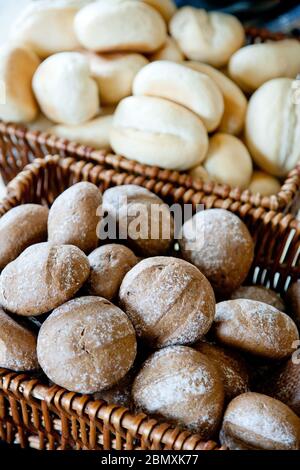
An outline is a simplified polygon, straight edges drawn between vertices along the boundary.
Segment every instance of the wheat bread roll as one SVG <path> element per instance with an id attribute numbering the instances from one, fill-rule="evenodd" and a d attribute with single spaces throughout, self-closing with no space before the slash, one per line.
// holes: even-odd
<path id="1" fill-rule="evenodd" d="M 154 257 L 142 261 L 126 274 L 121 285 L 119 295 L 121 306 L 133 323 L 139 337 L 155 349 L 176 344 L 191 344 L 200 339 L 210 330 L 215 314 L 215 297 L 211 286 L 205 277 L 196 267 L 185 261 L 170 257 Z"/>
<path id="2" fill-rule="evenodd" d="M 47 235 L 48 208 L 37 204 L 25 204 L 13 208 L 0 218 L 0 271 L 3 270 L 5 266 L 14 260 L 29 246 L 41 242 L 46 241 Z"/>
<path id="3" fill-rule="evenodd" d="M 66 303 L 54 311 L 43 324 L 38 335 L 37 351 L 39 363 L 47 376 L 55 383 L 68 390 L 84 394 L 91 394 L 113 386 L 126 375 L 132 366 L 136 355 L 136 336 L 133 327 L 125 314 L 120 309 L 101 297 L 82 297 Z"/>
<path id="4" fill-rule="evenodd" d="M 236 135 L 240 134 L 244 126 L 248 102 L 244 94 L 238 86 L 229 78 L 225 74 L 211 66 L 200 62 L 192 61 L 185 61 L 184 65 L 209 76 L 213 80 L 220 90 L 223 96 L 224 104 L 224 113 L 218 129 L 221 132 Z"/>
<path id="5" fill-rule="evenodd" d="M 288 310 L 289 315 L 292 317 L 298 327 L 299 330 L 300 328 L 300 282 L 298 281 L 293 283 L 292 283 L 287 292 L 285 299 L 287 304 Z"/>
<path id="6" fill-rule="evenodd" d="M 200 117 L 208 131 L 212 131 L 216 129 L 220 123 L 224 110 L 224 104 L 223 97 L 215 82 L 206 75 L 179 64 L 169 61 L 157 61 L 149 64 L 141 69 L 137 74 L 133 83 L 133 94 L 137 96 L 152 96 L 167 99 L 183 106 L 192 111 Z"/>
<path id="7" fill-rule="evenodd" d="M 252 156 L 257 165 L 262 169 L 274 176 L 285 177 L 295 166 L 300 158 L 300 108 L 297 104 L 295 98 L 295 91 L 293 88 L 293 79 L 281 78 L 268 81 L 254 93 L 251 98 L 248 107 L 245 130 L 246 142 Z"/>
<path id="8" fill-rule="evenodd" d="M 300 71 L 300 44 L 298 40 L 294 39 L 283 39 L 285 40 L 250 45 L 246 46 L 234 53 L 229 62 L 228 67 L 229 73 L 232 79 L 246 92 L 253 92 L 266 82 L 272 79 L 279 78 L 295 78 Z"/>
<path id="9" fill-rule="evenodd" d="M 132 394 L 136 406 L 143 411 L 154 416 L 169 422 L 177 426 L 184 427 L 198 434 L 204 439 L 208 439 L 212 437 L 218 426 L 222 415 L 224 395 L 223 385 L 218 371 L 212 363 L 202 354 L 188 347 L 180 346 L 172 346 L 156 352 L 144 363 L 133 384 Z"/>
<path id="10" fill-rule="evenodd" d="M 25 316 L 35 316 L 46 313 L 62 304 L 72 298 L 83 285 L 89 277 L 90 269 L 88 259 L 81 250 L 74 246 L 70 245 L 55 245 L 48 243 L 40 243 L 29 247 L 15 260 L 6 266 L 2 272 L 0 278 L 0 303 L 4 308 L 13 313 Z"/>
<path id="11" fill-rule="evenodd" d="M 148 56 L 148 57 L 151 62 L 155 61 L 164 60 L 176 62 L 181 62 L 184 60 L 184 56 L 180 49 L 179 48 L 176 42 L 172 37 L 168 36 L 163 46 L 155 52 L 149 55 Z"/>
<path id="12" fill-rule="evenodd" d="M 0 48 L 0 85 L 0 119 L 8 122 L 10 121 L 19 123 L 32 121 L 38 116 L 38 107 L 31 85 L 32 79 L 40 63 L 38 58 L 35 53 L 22 45 L 5 45 Z"/>
<path id="13" fill-rule="evenodd" d="M 291 409 L 279 401 L 262 394 L 249 392 L 236 397 L 229 405 L 224 416 L 220 438 L 222 444 L 228 447 L 232 450 L 299 450 L 300 446 L 300 419 L 293 413 Z"/>
<path id="14" fill-rule="evenodd" d="M 239 49 L 243 44 L 245 40 L 244 28 L 237 18 L 231 15 L 220 12 L 208 12 L 204 10 L 187 6 L 178 10 L 171 20 L 169 25 L 171 35 L 177 42 L 180 48 L 187 58 L 193 60 L 207 63 L 215 67 L 222 67 L 226 65 L 233 53 Z"/>
<path id="15" fill-rule="evenodd" d="M 62 52 L 49 57 L 39 66 L 34 75 L 32 84 L 35 96 L 44 115 L 53 122 L 58 123 L 72 125 L 82 124 L 96 116 L 99 110 L 100 102 L 97 83 L 91 76 L 88 60 L 83 54 L 76 52 Z"/>
<path id="16" fill-rule="evenodd" d="M 274 291 L 268 288 L 261 286 L 256 285 L 254 286 L 241 286 L 235 291 L 231 294 L 231 300 L 244 299 L 257 301 L 265 303 L 274 307 L 282 312 L 286 310 L 284 303 L 280 296 Z"/>
<path id="17" fill-rule="evenodd" d="M 36 341 L 37 339 L 35 334 L 15 321 L 0 308 L 0 367 L 12 370 L 17 372 L 20 371 L 25 371 L 33 370 L 38 368 L 38 362 L 36 352 Z"/>
<path id="18" fill-rule="evenodd" d="M 90 295 L 99 296 L 107 299 L 111 301 L 117 297 L 119 292 L 119 289 L 125 275 L 138 263 L 138 259 L 132 251 L 125 246 L 114 244 L 110 244 L 99 247 L 88 256 L 91 268 L 90 276 L 87 285 L 87 290 Z"/>
<path id="19" fill-rule="evenodd" d="M 249 186 L 249 190 L 254 194 L 259 194 L 262 196 L 271 196 L 279 193 L 281 189 L 282 184 L 281 184 L 280 180 L 269 174 L 265 172 L 257 170 L 253 172 L 251 180 Z"/>
<path id="20" fill-rule="evenodd" d="M 135 96 L 123 99 L 116 110 L 110 137 L 111 146 L 116 153 L 144 164 L 152 165 L 167 169 L 172 169 L 181 171 L 189 169 L 199 164 L 204 160 L 208 147 L 208 139 L 207 132 L 200 118 L 192 112 L 177 104 L 157 97 Z"/>
<path id="21" fill-rule="evenodd" d="M 172 0 L 139 0 L 137 1 L 142 1 L 157 10 L 165 20 L 168 23 L 172 17 L 175 13 L 177 9 L 175 2 Z"/>
<path id="22" fill-rule="evenodd" d="M 111 52 L 126 51 L 146 53 L 155 51 L 163 45 L 167 36 L 167 31 L 165 22 L 159 13 L 154 9 L 145 3 L 131 0 L 98 0 L 80 10 L 76 15 L 74 24 L 76 35 L 81 45 L 87 49 L 100 52 Z"/>
<path id="23" fill-rule="evenodd" d="M 135 53 L 122 53 L 98 54 L 91 52 L 86 54 L 87 59 L 88 58 L 93 78 L 97 81 L 99 88 L 101 103 L 105 105 L 112 105 L 117 104 L 124 98 L 132 94 L 132 87 L 134 78 L 141 68 L 148 64 L 148 60 L 141 54 Z"/>
<path id="24" fill-rule="evenodd" d="M 216 314 L 214 324 L 214 332 L 216 339 L 225 345 L 256 356 L 276 360 L 283 359 L 291 355 L 294 351 L 294 347 L 293 343 L 299 339 L 299 334 L 296 326 L 292 319 L 286 314 L 267 304 L 258 301 L 243 299 L 220 302 L 216 307 Z"/>
<path id="25" fill-rule="evenodd" d="M 208 209 L 197 213 L 183 225 L 182 232 L 182 238 L 180 241 L 181 251 L 184 258 L 198 267 L 211 283 L 216 293 L 220 295 L 229 295 L 243 283 L 247 276 L 253 260 L 254 254 L 254 244 L 248 229 L 241 219 L 234 214 L 223 209 Z"/>
<path id="26" fill-rule="evenodd" d="M 238 354 L 230 349 L 206 342 L 202 341 L 195 344 L 193 348 L 206 356 L 207 358 L 218 370 L 223 383 L 225 395 L 225 399 L 227 403 L 237 396 L 249 391 L 249 376 L 246 364 L 242 357 Z"/>
<path id="27" fill-rule="evenodd" d="M 102 115 L 92 120 L 82 124 L 76 125 L 56 125 L 47 130 L 50 133 L 57 136 L 83 145 L 90 146 L 96 149 L 101 149 L 110 150 L 110 132 L 112 127 L 113 119 L 113 115 L 102 116 Z"/>
<path id="28" fill-rule="evenodd" d="M 95 184 L 87 182 L 80 182 L 70 187 L 59 196 L 55 200 L 49 212 L 48 225 L 48 241 L 54 244 L 58 244 L 75 245 L 87 254 L 92 251 L 98 246 L 97 226 L 100 221 L 99 210 L 101 210 L 102 194 Z"/>
<path id="29" fill-rule="evenodd" d="M 81 46 L 76 37 L 73 24 L 76 13 L 84 6 L 93 0 L 46 0 L 42 1 L 29 3 L 13 25 L 11 32 L 11 38 L 21 44 L 25 44 L 43 59 L 53 54 L 63 51 L 70 51 L 78 49 Z"/>
<path id="30" fill-rule="evenodd" d="M 215 133 L 211 138 L 209 142 L 209 147 L 207 155 L 203 165 L 205 169 L 215 182 L 245 189 L 249 186 L 251 180 L 253 169 L 252 159 L 248 150 L 241 140 L 234 136 L 229 134 L 219 133 Z"/>
<path id="31" fill-rule="evenodd" d="M 135 185 L 123 185 L 121 186 L 113 187 L 105 191 L 103 198 L 103 214 L 106 213 L 111 221 L 116 222 L 119 239 L 124 241 L 138 256 L 146 257 L 166 254 L 172 247 L 174 235 L 174 221 L 168 205 L 163 202 L 159 197 L 145 188 Z M 115 233 L 112 233 L 114 239 L 116 239 Z M 106 231 L 102 235 L 107 236 Z"/>

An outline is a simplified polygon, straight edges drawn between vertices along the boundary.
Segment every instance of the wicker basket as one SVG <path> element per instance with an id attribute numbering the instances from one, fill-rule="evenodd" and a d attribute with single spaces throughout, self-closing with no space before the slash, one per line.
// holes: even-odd
<path id="1" fill-rule="evenodd" d="M 41 449 L 90 449 L 107 450 L 111 449 L 126 450 L 136 449 L 167 450 L 211 450 L 220 448 L 214 441 L 202 442 L 199 436 L 180 430 L 169 425 L 160 423 L 144 415 L 135 416 L 125 409 L 70 392 L 56 386 L 50 387 L 37 378 L 0 369 L 0 439 L 9 442 L 18 442 L 23 448 L 30 447 Z M 77 161 L 73 158 L 62 159 L 58 156 L 50 156 L 43 159 L 39 159 L 30 165 L 9 184 L 7 198 L 0 203 L 0 216 L 19 204 L 31 202 L 51 204 L 57 195 L 74 183 L 81 181 L 91 181 L 103 190 L 112 186 L 126 184 L 139 184 L 151 190 L 169 203 L 179 202 L 196 204 L 203 198 L 201 194 L 161 181 L 128 174 L 113 169 L 107 170 L 104 165 L 97 165 L 84 161 Z M 231 210 L 235 212 L 245 221 L 251 232 L 256 243 L 255 258 L 248 282 L 270 286 L 279 292 L 283 293 L 291 280 L 300 278 L 299 254 L 300 240 L 300 223 L 291 216 L 252 207 L 248 204 L 229 204 Z M 228 201 L 217 200 L 217 204 L 211 204 L 214 199 L 206 198 L 206 207 L 228 207 Z"/>
<path id="2" fill-rule="evenodd" d="M 202 183 L 200 180 L 196 181 L 186 174 L 170 171 L 162 170 L 158 168 L 140 164 L 109 153 L 105 151 L 96 151 L 92 148 L 73 143 L 49 134 L 29 130 L 22 126 L 6 123 L 0 121 L 0 170 L 6 183 L 16 176 L 16 174 L 37 157 L 42 158 L 49 154 L 58 154 L 63 157 L 70 156 L 78 159 L 82 159 L 107 165 L 107 168 L 113 168 L 128 172 L 137 176 L 146 176 L 150 179 L 157 178 L 162 181 L 184 187 L 192 191 L 202 192 L 204 197 L 210 196 L 213 198 L 226 200 L 230 202 L 248 203 L 254 207 L 261 207 L 271 210 L 278 210 L 295 213 L 298 209 L 298 197 L 300 190 L 300 164 L 290 173 L 283 184 L 278 194 L 268 197 L 264 197 L 258 194 L 253 194 L 248 190 L 243 191 L 238 188 L 231 188 L 226 185 L 211 183 Z M 270 40 L 277 41 L 287 36 L 280 33 L 271 33 L 262 29 L 250 28 L 246 31 L 248 44 L 263 42 Z"/>

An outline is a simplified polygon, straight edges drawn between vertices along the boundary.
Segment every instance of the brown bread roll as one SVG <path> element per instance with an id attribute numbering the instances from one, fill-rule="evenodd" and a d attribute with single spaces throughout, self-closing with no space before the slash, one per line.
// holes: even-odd
<path id="1" fill-rule="evenodd" d="M 230 401 L 237 396 L 248 391 L 249 389 L 249 377 L 246 364 L 241 356 L 229 349 L 205 342 L 200 342 L 193 346 L 193 348 L 205 355 L 215 366 L 218 369 L 223 382 L 226 402 Z"/>
<path id="2" fill-rule="evenodd" d="M 173 243 L 174 229 L 174 221 L 168 206 L 157 196 L 146 189 L 136 185 L 122 185 L 124 186 L 114 187 L 109 189 L 104 193 L 103 200 L 103 212 L 108 213 L 109 217 L 117 222 L 119 233 L 123 235 L 120 238 L 124 240 L 137 255 L 144 256 L 151 256 L 162 255 L 169 251 Z"/>
<path id="3" fill-rule="evenodd" d="M 25 204 L 12 209 L 0 218 L 0 271 L 9 263 L 15 259 L 29 246 L 47 240 L 47 234 L 48 208 L 35 204 Z"/>
<path id="4" fill-rule="evenodd" d="M 233 292 L 231 296 L 231 300 L 242 299 L 254 300 L 268 304 L 283 312 L 285 311 L 285 307 L 284 303 L 280 297 L 276 292 L 262 286 L 240 286 L 237 290 Z"/>
<path id="5" fill-rule="evenodd" d="M 299 334 L 296 326 L 290 317 L 270 305 L 256 301 L 243 299 L 220 302 L 216 307 L 216 313 L 214 327 L 214 332 L 217 339 L 223 344 L 257 356 L 273 359 L 282 359 L 292 354 L 294 350 L 293 342 L 299 340 Z"/>
<path id="6" fill-rule="evenodd" d="M 83 297 L 71 301 L 63 305 L 52 313 L 41 327 L 38 338 L 37 350 L 39 362 L 46 375 L 55 383 L 71 391 L 90 394 L 111 387 L 124 377 L 132 366 L 136 355 L 136 338 L 134 329 L 124 312 L 105 299 L 98 297 Z"/>
<path id="7" fill-rule="evenodd" d="M 100 218 L 97 213 L 102 201 L 102 196 L 100 191 L 93 183 L 81 182 L 72 186 L 61 194 L 54 202 L 49 213 L 48 226 L 49 242 L 56 244 L 68 244 L 76 246 L 86 253 L 89 253 L 98 246 L 97 228 Z"/>
<path id="8" fill-rule="evenodd" d="M 254 244 L 250 234 L 244 222 L 231 212 L 221 209 L 208 209 L 210 210 L 200 211 L 184 224 L 182 231 L 182 238 L 180 242 L 183 257 L 188 261 L 198 267 L 211 283 L 216 293 L 224 295 L 228 295 L 240 286 L 246 278 L 252 263 L 254 254 Z"/>
<path id="9" fill-rule="evenodd" d="M 2 272 L 0 278 L 0 302 L 2 306 L 10 312 L 25 316 L 36 316 L 47 312 L 57 307 L 73 297 L 82 286 L 88 278 L 90 270 L 88 259 L 81 250 L 74 246 L 68 245 L 54 245 L 47 243 L 41 243 L 28 248 L 14 261 L 8 265 Z"/>
<path id="10" fill-rule="evenodd" d="M 38 364 L 36 352 L 36 336 L 35 334 L 19 324 L 9 316 L 0 308 L 0 367 L 6 368 L 15 371 L 33 370 L 38 368 Z"/>
<path id="11" fill-rule="evenodd" d="M 215 300 L 213 291 L 208 281 L 196 267 L 182 260 L 170 257 L 156 257 L 143 260 L 126 275 L 121 285 L 119 294 L 121 306 L 134 324 L 138 335 L 150 345 L 156 348 L 160 348 L 175 344 L 191 344 L 204 336 L 210 328 L 215 314 Z"/>
<path id="12" fill-rule="evenodd" d="M 181 346 L 173 346 L 154 353 L 144 364 L 134 382 L 132 392 L 133 398 L 137 407 L 145 412 L 179 426 L 183 426 L 194 432 L 200 434 L 203 439 L 210 439 L 219 425 L 223 408 L 224 393 L 222 381 L 216 368 L 204 355 L 190 348 Z"/>
<path id="13" fill-rule="evenodd" d="M 292 317 L 299 329 L 300 329 L 300 283 L 299 281 L 292 284 L 287 292 L 286 297 L 285 299 L 288 307 L 288 312 L 291 317 Z"/>
<path id="14" fill-rule="evenodd" d="M 285 405 L 279 401 L 261 394 L 248 392 L 235 398 L 229 405 L 225 413 L 220 438 L 222 444 L 227 446 L 232 450 L 299 450 L 300 446 L 300 419 Z"/>
<path id="15" fill-rule="evenodd" d="M 113 404 L 131 409 L 133 408 L 133 402 L 131 393 L 133 381 L 135 377 L 134 368 L 128 372 L 124 378 L 120 380 L 117 384 L 107 390 L 103 390 L 93 395 L 94 399 L 99 400 L 104 400 L 109 404 Z"/>
<path id="16" fill-rule="evenodd" d="M 131 269 L 138 263 L 138 259 L 131 250 L 124 246 L 115 244 L 110 244 L 98 248 L 88 256 L 91 268 L 91 271 L 89 279 L 87 283 L 88 294 L 103 297 L 109 300 L 113 300 L 118 294 L 120 286 L 125 275 Z"/>

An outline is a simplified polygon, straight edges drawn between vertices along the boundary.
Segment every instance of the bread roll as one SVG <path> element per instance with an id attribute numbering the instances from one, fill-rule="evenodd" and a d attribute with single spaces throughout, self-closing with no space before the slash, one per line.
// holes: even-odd
<path id="1" fill-rule="evenodd" d="M 166 25 L 160 14 L 154 9 L 145 3 L 129 0 L 99 0 L 81 9 L 76 16 L 74 25 L 76 34 L 79 41 L 86 49 L 102 52 L 109 52 L 126 51 L 147 53 L 152 52 L 160 48 L 165 41 L 167 36 Z"/>
<path id="2" fill-rule="evenodd" d="M 100 218 L 97 214 L 99 207 L 101 208 L 102 199 L 102 195 L 99 189 L 91 183 L 87 182 L 81 182 L 72 186 L 61 194 L 54 202 L 49 212 L 48 225 L 48 239 L 50 243 L 58 244 L 75 245 L 83 251 L 89 253 L 97 247 L 98 243 L 97 228 Z"/>
<path id="3" fill-rule="evenodd" d="M 67 140 L 76 142 L 80 144 L 90 146 L 96 149 L 103 149 L 110 150 L 110 132 L 112 127 L 113 119 L 113 115 L 108 115 L 106 116 L 100 116 L 88 122 L 78 125 L 56 125 L 47 130 L 50 133 Z"/>
<path id="4" fill-rule="evenodd" d="M 126 274 L 120 288 L 119 296 L 121 306 L 133 323 L 138 335 L 152 347 L 159 348 L 176 344 L 191 344 L 200 339 L 208 332 L 213 322 L 215 311 L 215 299 L 213 291 L 208 281 L 196 267 L 182 260 L 170 257 L 154 257 L 142 261 Z"/>
<path id="5" fill-rule="evenodd" d="M 172 0 L 137 0 L 146 3 L 155 9 L 160 13 L 167 23 L 170 21 L 171 17 L 175 14 L 176 10 L 176 5 L 174 1 Z"/>
<path id="6" fill-rule="evenodd" d="M 293 283 L 292 283 L 287 292 L 286 297 L 286 301 L 288 308 L 289 315 L 291 316 L 297 325 L 300 331 L 300 282 L 298 281 Z"/>
<path id="7" fill-rule="evenodd" d="M 134 78 L 141 68 L 148 64 L 148 60 L 143 55 L 135 53 L 96 54 L 91 52 L 87 54 L 93 78 L 97 81 L 99 88 L 101 103 L 108 105 L 117 104 L 124 98 L 132 94 L 132 86 Z"/>
<path id="8" fill-rule="evenodd" d="M 117 223 L 118 232 L 120 240 L 126 240 L 126 244 L 128 244 L 138 256 L 146 257 L 166 254 L 172 247 L 174 235 L 174 222 L 169 208 L 157 195 L 142 187 L 134 185 L 123 185 L 108 189 L 104 194 L 103 201 L 103 212 L 106 212 L 111 220 Z M 105 218 L 102 222 L 106 223 Z M 107 235 L 105 231 L 104 235 Z"/>
<path id="9" fill-rule="evenodd" d="M 184 65 L 209 76 L 216 84 L 222 93 L 224 101 L 224 113 L 219 126 L 218 131 L 235 135 L 239 135 L 244 126 L 247 107 L 247 100 L 245 96 L 238 86 L 223 73 L 216 69 L 206 64 L 194 61 L 185 61 Z"/>
<path id="10" fill-rule="evenodd" d="M 105 390 L 100 391 L 93 395 L 94 400 L 105 400 L 109 405 L 113 404 L 131 409 L 133 408 L 133 402 L 131 392 L 133 381 L 135 377 L 135 371 L 133 367 L 126 375 L 124 378 L 120 380 L 117 384 L 110 388 Z"/>
<path id="11" fill-rule="evenodd" d="M 213 180 L 222 184 L 227 184 L 233 187 L 239 187 L 243 189 L 248 187 L 251 179 L 253 168 L 251 157 L 246 147 L 241 140 L 236 137 L 229 134 L 217 133 L 210 139 L 208 153 L 203 164 L 204 167 Z"/>
<path id="12" fill-rule="evenodd" d="M 201 118 L 208 131 L 212 131 L 216 129 L 220 123 L 224 110 L 224 101 L 221 93 L 215 82 L 206 75 L 179 64 L 169 61 L 157 61 L 149 64 L 139 71 L 134 80 L 133 85 L 133 94 L 139 96 L 154 96 L 167 99 L 182 105 L 194 112 Z"/>
<path id="13" fill-rule="evenodd" d="M 244 299 L 253 300 L 265 303 L 283 312 L 285 311 L 285 307 L 284 303 L 280 297 L 276 292 L 262 286 L 258 286 L 242 286 L 232 293 L 231 300 Z"/>
<path id="14" fill-rule="evenodd" d="M 242 25 L 236 17 L 220 12 L 213 12 L 209 13 L 203 9 L 199 9 L 187 6 L 178 10 L 171 20 L 170 25 L 170 30 L 171 34 L 177 42 L 180 48 L 188 59 L 205 62 L 216 67 L 221 67 L 227 64 L 232 54 L 236 51 L 243 45 L 245 38 L 244 30 Z"/>
<path id="15" fill-rule="evenodd" d="M 38 336 L 37 352 L 40 365 L 47 376 L 55 383 L 68 390 L 84 394 L 90 394 L 111 387 L 124 377 L 132 366 L 136 355 L 136 338 L 134 330 L 126 315 L 120 309 L 101 297 L 82 297 L 66 303 L 54 311 L 43 324 Z"/>
<path id="16" fill-rule="evenodd" d="M 214 328 L 214 332 L 217 339 L 223 344 L 257 356 L 273 359 L 282 359 L 292 354 L 294 350 L 293 342 L 299 340 L 299 334 L 296 326 L 290 317 L 271 306 L 262 302 L 243 299 L 222 302 L 217 304 Z"/>
<path id="17" fill-rule="evenodd" d="M 285 405 L 279 401 L 261 394 L 248 392 L 235 398 L 229 405 L 225 413 L 220 437 L 221 443 L 227 446 L 232 450 L 299 450 L 300 446 L 300 419 Z"/>
<path id="18" fill-rule="evenodd" d="M 27 128 L 32 131 L 47 132 L 48 132 L 51 127 L 55 124 L 47 118 L 41 113 L 40 113 L 34 121 L 30 122 L 31 123 L 26 122 L 26 128 Z"/>
<path id="19" fill-rule="evenodd" d="M 250 234 L 245 224 L 237 216 L 230 212 L 223 209 L 209 209 L 197 213 L 193 218 L 189 220 L 183 225 L 182 236 L 180 243 L 183 257 L 188 261 L 198 267 L 211 283 L 215 291 L 219 294 L 228 295 L 240 286 L 244 281 L 250 269 L 254 255 L 254 244 Z"/>
<path id="20" fill-rule="evenodd" d="M 272 80 L 266 83 L 256 91 L 250 100 L 247 114 L 245 132 L 247 145 L 257 165 L 264 170 L 275 176 L 286 176 L 295 166 L 300 159 L 300 107 L 296 103 L 293 86 L 293 80 L 285 78 Z"/>
<path id="21" fill-rule="evenodd" d="M 16 371 L 33 370 L 38 368 L 38 364 L 36 352 L 36 338 L 35 334 L 19 324 L 9 316 L 0 308 L 0 326 L 1 324 L 0 333 L 0 367 Z"/>
<path id="22" fill-rule="evenodd" d="M 160 49 L 148 56 L 148 57 L 151 62 L 155 61 L 164 60 L 176 62 L 180 62 L 184 60 L 184 56 L 180 49 L 179 48 L 176 42 L 172 37 L 168 36 L 165 43 Z"/>
<path id="23" fill-rule="evenodd" d="M 178 426 L 183 426 L 198 434 L 204 439 L 208 439 L 212 437 L 220 422 L 223 406 L 224 391 L 222 382 L 217 369 L 204 355 L 190 348 L 181 346 L 175 346 L 166 348 L 153 354 L 144 364 L 134 382 L 132 392 L 133 398 L 137 407 L 145 412 L 163 419 Z"/>
<path id="24" fill-rule="evenodd" d="M 202 165 L 199 165 L 190 170 L 189 173 L 194 179 L 199 179 L 206 183 L 207 182 L 212 181 L 213 179 L 208 173 Z"/>
<path id="25" fill-rule="evenodd" d="M 32 85 L 37 100 L 45 116 L 51 120 L 58 123 L 73 125 L 81 124 L 93 118 L 99 112 L 99 104 L 98 87 L 96 81 L 92 80 L 88 62 L 84 55 L 76 52 L 64 52 L 54 55 L 45 60 L 38 68 L 34 75 Z"/>
<path id="26" fill-rule="evenodd" d="M 6 265 L 17 258 L 26 248 L 33 244 L 46 241 L 47 237 L 47 231 L 48 209 L 40 205 L 34 204 L 25 204 L 13 208 L 0 218 L 0 271 L 3 270 Z"/>
<path id="27" fill-rule="evenodd" d="M 55 245 L 48 243 L 40 243 L 29 247 L 14 261 L 9 264 L 2 272 L 0 278 L 0 304 L 10 312 L 25 316 L 37 316 L 52 310 L 73 297 L 86 281 L 89 277 L 90 269 L 89 263 L 87 258 L 81 250 L 74 246 L 68 245 Z"/>
<path id="28" fill-rule="evenodd" d="M 249 190 L 254 194 L 258 194 L 258 193 L 262 196 L 269 196 L 274 195 L 280 192 L 281 188 L 281 182 L 276 178 L 262 171 L 254 171 L 249 185 Z"/>
<path id="29" fill-rule="evenodd" d="M 248 391 L 249 389 L 249 377 L 246 365 L 241 356 L 231 350 L 212 344 L 202 341 L 193 346 L 196 350 L 205 355 L 208 359 L 218 370 L 223 383 L 226 402 L 230 401 L 237 396 Z"/>
<path id="30" fill-rule="evenodd" d="M 76 14 L 80 8 L 92 0 L 45 0 L 42 2 L 32 2 L 28 4 L 20 16 L 13 25 L 12 32 L 12 38 L 22 44 L 26 44 L 43 59 L 51 55 L 63 51 L 71 51 L 81 47 L 75 35 L 73 23 Z"/>
<path id="31" fill-rule="evenodd" d="M 30 50 L 22 46 L 4 46 L 0 48 L 0 82 L 1 86 L 0 95 L 0 119 L 5 121 L 22 122 L 32 121 L 38 116 L 38 106 L 31 88 L 31 84 L 33 76 L 40 63 L 38 57 Z"/>
<path id="32" fill-rule="evenodd" d="M 186 170 L 198 165 L 204 160 L 208 147 L 208 141 L 207 132 L 202 122 L 194 113 L 175 103 L 159 98 L 140 96 L 125 98 L 118 106 L 114 117 L 113 126 L 110 137 L 111 146 L 116 153 L 121 154 L 128 158 L 145 164 L 158 166 L 165 169 Z"/>
<path id="33" fill-rule="evenodd" d="M 229 64 L 229 73 L 233 80 L 246 92 L 253 92 L 266 82 L 272 79 L 285 77 L 290 78 L 295 78 L 300 71 L 300 42 L 296 39 L 286 39 L 281 41 L 277 41 L 251 45 L 245 47 L 237 51 L 231 58 Z"/>
<path id="34" fill-rule="evenodd" d="M 103 297 L 109 300 L 115 299 L 118 295 L 119 289 L 125 275 L 129 271 L 138 263 L 138 259 L 131 250 L 124 246 L 115 244 L 109 244 L 98 248 L 88 256 L 91 268 L 90 276 L 87 285 L 88 294 Z"/>

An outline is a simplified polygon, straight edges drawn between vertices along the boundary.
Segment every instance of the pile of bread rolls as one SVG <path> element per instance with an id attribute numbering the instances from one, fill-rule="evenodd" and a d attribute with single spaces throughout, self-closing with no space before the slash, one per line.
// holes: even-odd
<path id="1" fill-rule="evenodd" d="M 300 70 L 300 43 L 295 38 L 245 46 L 245 34 L 241 23 L 232 15 L 188 7 L 177 9 L 172 0 L 44 0 L 31 3 L 13 26 L 9 43 L 0 50 L 0 78 L 6 85 L 6 102 L 0 105 L 0 120 L 26 123 L 32 129 L 45 131 L 63 138 L 96 148 L 110 149 L 130 159 L 163 168 L 190 172 L 193 177 L 250 190 L 265 196 L 277 193 L 284 178 L 300 159 L 299 107 L 295 102 L 294 80 Z"/>
<path id="2" fill-rule="evenodd" d="M 146 189 L 133 185 L 113 187 L 102 194 L 96 186 L 86 181 L 74 185 L 57 197 L 50 209 L 37 204 L 26 204 L 13 208 L 0 219 L 0 366 L 15 371 L 33 371 L 42 369 L 48 380 L 68 390 L 93 396 L 152 416 L 198 434 L 204 439 L 216 439 L 230 449 L 300 449 L 300 367 L 297 355 L 300 320 L 300 283 L 293 284 L 285 299 L 266 287 L 243 285 L 253 262 L 254 243 L 246 226 L 235 214 L 222 209 L 212 209 L 199 212 L 182 225 L 179 237 L 175 240 L 175 223 L 169 207 L 157 196 Z M 116 230 L 112 232 L 105 229 L 108 220 L 115 220 Z M 160 210 L 161 218 L 152 217 L 154 207 Z M 139 231 L 132 213 L 140 213 L 138 219 Z M 127 200 L 126 210 L 120 202 Z"/>

